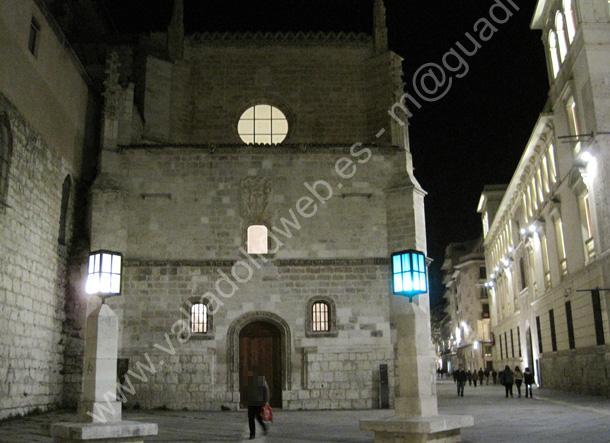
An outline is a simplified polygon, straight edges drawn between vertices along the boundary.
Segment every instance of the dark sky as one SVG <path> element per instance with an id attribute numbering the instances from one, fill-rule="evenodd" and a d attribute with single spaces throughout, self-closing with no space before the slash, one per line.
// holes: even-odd
<path id="1" fill-rule="evenodd" d="M 439 270 L 445 247 L 449 242 L 469 240 L 481 234 L 481 224 L 475 209 L 483 184 L 508 183 L 517 164 L 535 122 L 546 100 L 548 87 L 545 60 L 540 34 L 528 29 L 536 0 L 513 0 L 521 9 L 505 25 L 498 25 L 498 31 L 468 63 L 471 71 L 464 78 L 455 80 L 449 94 L 437 102 L 424 104 L 423 109 L 415 111 L 411 123 L 411 145 L 414 156 L 417 178 L 429 194 L 426 200 L 427 231 L 430 255 L 435 261 L 431 273 L 431 300 L 434 305 L 442 296 Z M 222 0 L 186 0 L 186 31 L 297 30 L 355 31 L 372 32 L 372 0 L 278 0 L 250 1 Z M 386 0 L 390 48 L 405 58 L 404 69 L 407 86 L 419 67 L 429 62 L 436 62 L 459 41 L 466 43 L 465 32 L 471 32 L 476 21 L 482 17 L 488 17 L 492 0 Z M 120 32 L 160 30 L 166 26 L 171 9 L 171 0 L 102 0 Z"/>

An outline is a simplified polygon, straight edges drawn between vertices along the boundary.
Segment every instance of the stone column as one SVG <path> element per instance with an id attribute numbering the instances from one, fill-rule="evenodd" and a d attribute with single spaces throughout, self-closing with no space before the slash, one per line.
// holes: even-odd
<path id="1" fill-rule="evenodd" d="M 360 422 L 360 429 L 375 432 L 375 443 L 405 443 L 422 442 L 451 443 L 461 441 L 461 427 L 473 426 L 473 418 L 469 416 L 438 416 L 434 354 L 431 336 L 430 313 L 428 293 L 420 295 L 411 300 L 407 297 L 389 294 L 390 300 L 390 318 L 393 329 L 392 336 L 394 346 L 395 382 L 394 398 L 395 406 L 394 415 L 381 420 L 364 420 Z M 426 253 L 426 238 L 424 204 L 425 192 L 414 177 L 411 153 L 405 146 L 405 176 L 402 181 L 386 190 L 386 200 L 388 225 L 388 252 L 392 253 L 408 249 L 415 249 Z"/>
<path id="2" fill-rule="evenodd" d="M 86 441 L 102 441 L 106 443 L 143 443 L 146 436 L 158 435 L 158 426 L 153 423 L 144 423 L 122 420 L 122 404 L 116 399 L 117 383 L 116 377 L 117 371 L 118 324 L 117 317 L 107 304 L 102 304 L 88 316 L 86 330 L 82 396 L 79 403 L 78 416 L 74 422 L 55 423 L 51 425 L 51 435 L 56 443 L 72 443 Z"/>
<path id="3" fill-rule="evenodd" d="M 87 320 L 85 342 L 85 349 L 83 366 L 82 395 L 79 404 L 79 415 L 83 421 L 94 422 L 116 422 L 121 420 L 122 403 L 116 400 L 117 366 L 118 321 L 115 314 L 107 305 L 103 304 L 90 314 Z"/>

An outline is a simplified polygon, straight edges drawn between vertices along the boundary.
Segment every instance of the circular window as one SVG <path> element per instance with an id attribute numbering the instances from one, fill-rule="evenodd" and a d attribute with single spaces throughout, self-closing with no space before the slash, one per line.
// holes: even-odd
<path id="1" fill-rule="evenodd" d="M 282 143 L 286 138 L 288 131 L 288 122 L 284 112 L 273 106 L 264 104 L 254 106 L 246 110 L 240 118 L 238 125 L 238 133 L 243 142 L 247 144 L 257 144 L 276 145 Z"/>

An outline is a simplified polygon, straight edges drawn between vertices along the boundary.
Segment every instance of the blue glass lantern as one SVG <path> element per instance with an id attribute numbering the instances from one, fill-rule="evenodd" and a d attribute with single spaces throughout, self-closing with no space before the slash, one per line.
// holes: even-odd
<path id="1" fill-rule="evenodd" d="M 414 250 L 408 250 L 392 254 L 392 286 L 393 294 L 396 295 L 411 297 L 428 292 L 427 265 L 425 255 L 421 252 Z"/>

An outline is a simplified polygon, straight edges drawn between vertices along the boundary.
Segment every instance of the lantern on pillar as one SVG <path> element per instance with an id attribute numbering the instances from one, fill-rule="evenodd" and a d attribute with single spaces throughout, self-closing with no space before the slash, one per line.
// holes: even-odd
<path id="1" fill-rule="evenodd" d="M 394 295 L 406 296 L 411 298 L 417 295 L 427 293 L 428 291 L 427 267 L 425 255 L 421 252 L 414 250 L 407 250 L 392 254 L 392 290 Z"/>
<path id="2" fill-rule="evenodd" d="M 88 294 L 106 297 L 117 296 L 121 294 L 122 257 L 121 253 L 101 250 L 99 251 L 91 252 L 89 256 L 87 281 L 85 290 Z"/>

